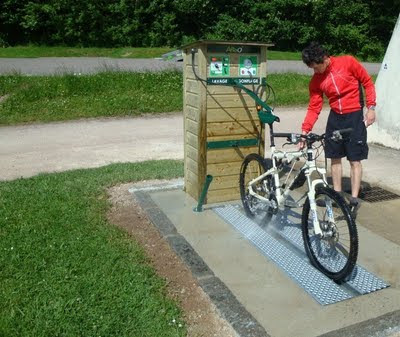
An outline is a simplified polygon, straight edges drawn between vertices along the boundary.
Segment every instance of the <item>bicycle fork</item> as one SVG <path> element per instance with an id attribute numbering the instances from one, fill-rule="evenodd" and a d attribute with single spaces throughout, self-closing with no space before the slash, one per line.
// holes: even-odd
<path id="1" fill-rule="evenodd" d="M 308 188 L 309 189 L 308 194 L 309 202 L 312 215 L 313 225 L 315 235 L 322 237 L 324 236 L 322 229 L 326 230 L 322 227 L 318 217 L 316 200 L 315 198 L 317 186 L 321 184 L 324 186 L 327 186 L 325 175 L 325 169 L 313 168 L 322 174 L 322 179 L 316 179 L 312 181 L 310 177 L 311 173 L 310 172 L 306 172 Z M 329 223 L 333 223 L 334 221 L 332 206 L 332 202 L 329 198 L 329 200 L 325 200 L 325 206 L 327 211 L 328 221 Z"/>

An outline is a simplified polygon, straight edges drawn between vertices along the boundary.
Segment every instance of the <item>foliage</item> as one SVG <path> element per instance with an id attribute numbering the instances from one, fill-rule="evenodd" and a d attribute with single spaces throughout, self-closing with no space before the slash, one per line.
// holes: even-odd
<path id="1" fill-rule="evenodd" d="M 82 2 L 74 0 L 3 0 L 0 6 L 0 45 L 11 45 L 31 43 L 37 44 L 102 47 L 113 47 L 128 46 L 139 47 L 178 46 L 197 39 L 218 39 L 274 42 L 278 50 L 300 51 L 310 40 L 318 40 L 327 45 L 333 53 L 350 53 L 367 58 L 376 59 L 381 57 L 388 43 L 400 10 L 400 0 L 354 0 L 350 2 L 346 0 L 230 0 L 213 1 L 206 0 L 90 0 Z"/>

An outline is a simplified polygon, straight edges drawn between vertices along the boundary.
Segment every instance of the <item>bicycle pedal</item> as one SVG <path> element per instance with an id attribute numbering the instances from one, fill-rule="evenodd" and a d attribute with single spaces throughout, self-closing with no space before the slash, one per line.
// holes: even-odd
<path id="1" fill-rule="evenodd" d="M 292 200 L 285 200 L 284 206 L 290 208 L 297 208 L 301 207 L 296 201 Z"/>

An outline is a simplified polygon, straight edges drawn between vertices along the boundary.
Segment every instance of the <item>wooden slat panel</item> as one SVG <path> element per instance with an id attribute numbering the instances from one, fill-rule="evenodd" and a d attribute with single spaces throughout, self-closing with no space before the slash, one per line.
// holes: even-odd
<path id="1" fill-rule="evenodd" d="M 240 194 L 239 187 L 235 188 L 231 188 L 219 190 L 211 191 L 210 190 L 207 194 L 207 203 L 214 203 L 227 201 L 236 200 L 240 200 Z"/>
<path id="2" fill-rule="evenodd" d="M 239 135 L 241 136 L 236 135 L 232 135 L 214 136 L 209 136 L 207 139 L 208 142 L 213 141 L 221 141 L 232 140 L 236 140 L 241 139 L 239 140 L 248 139 L 252 139 L 257 138 L 257 135 L 253 134 L 248 134 L 244 135 Z"/>
<path id="3" fill-rule="evenodd" d="M 194 134 L 188 131 L 186 133 L 186 143 L 191 146 L 195 149 L 197 150 L 198 148 L 198 137 Z"/>
<path id="4" fill-rule="evenodd" d="M 239 108 L 232 108 L 228 109 L 216 108 L 209 108 L 207 112 L 207 122 L 215 122 L 236 121 L 245 121 L 252 120 L 259 123 L 259 120 L 256 109 L 255 107 L 249 107 L 245 108 L 241 107 Z"/>
<path id="5" fill-rule="evenodd" d="M 188 109 L 187 111 L 186 96 L 186 71 L 184 66 L 183 68 L 183 89 L 182 87 L 183 93 L 183 103 L 184 121 L 183 125 L 184 143 L 184 172 L 186 172 L 186 167 L 187 165 L 186 160 L 187 156 L 186 141 L 187 143 L 186 134 L 186 123 L 187 115 Z M 186 64 L 187 58 L 187 54 L 183 52 L 183 58 L 184 64 Z M 186 182 L 186 177 L 184 177 L 184 178 Z"/>
<path id="6" fill-rule="evenodd" d="M 234 174 L 236 175 L 223 176 L 219 176 L 213 177 L 212 183 L 210 184 L 209 191 L 219 190 L 223 189 L 232 188 L 237 188 L 239 185 L 239 174 Z"/>
<path id="7" fill-rule="evenodd" d="M 187 78 L 186 76 L 186 80 L 198 81 L 198 80 L 194 75 L 192 72 L 191 74 L 188 74 Z"/>
<path id="8" fill-rule="evenodd" d="M 250 96 L 246 95 L 239 95 L 231 94 L 233 95 L 225 94 L 220 95 L 212 95 L 214 96 L 207 95 L 207 108 L 241 108 L 239 107 L 246 108 L 244 107 L 255 108 L 255 102 Z"/>
<path id="9" fill-rule="evenodd" d="M 199 91 L 199 80 L 187 79 L 185 84 L 185 88 L 187 92 L 189 92 L 197 94 Z"/>
<path id="10" fill-rule="evenodd" d="M 199 160 L 198 159 L 198 150 L 190 145 L 191 144 L 186 144 L 186 150 L 187 156 L 195 161 Z"/>
<path id="11" fill-rule="evenodd" d="M 191 67 L 192 63 L 192 54 L 190 49 L 189 48 L 185 56 L 184 60 L 184 64 Z M 199 63 L 198 53 L 195 53 L 194 56 L 194 63 L 196 67 Z"/>
<path id="12" fill-rule="evenodd" d="M 194 185 L 190 182 L 189 181 L 185 181 L 185 185 L 184 188 L 185 192 L 189 194 L 191 196 L 196 200 L 197 200 L 199 196 L 199 192 L 195 185 Z"/>
<path id="13" fill-rule="evenodd" d="M 190 119 L 186 119 L 186 130 L 192 133 L 192 134 L 197 135 L 199 131 L 199 123 L 191 120 Z"/>
<path id="14" fill-rule="evenodd" d="M 199 140 L 198 153 L 198 157 L 197 162 L 199 163 L 198 168 L 198 180 L 197 184 L 199 191 L 203 186 L 206 176 L 207 150 L 206 146 L 207 134 L 206 135 L 207 127 L 207 111 L 206 98 L 207 94 L 205 85 L 201 84 L 199 87 L 199 109 L 200 113 L 199 115 L 198 132 Z M 206 46 L 204 45 L 198 49 L 199 57 L 199 70 L 198 75 L 202 78 L 206 78 L 207 64 L 207 53 Z"/>
<path id="15" fill-rule="evenodd" d="M 208 164 L 207 167 L 207 173 L 213 176 L 217 176 L 234 175 L 236 174 L 239 175 L 242 162 L 240 161 L 236 161 L 238 162 L 227 162 L 219 164 Z"/>
<path id="16" fill-rule="evenodd" d="M 198 175 L 191 171 L 192 170 L 187 169 L 185 173 L 186 181 L 190 182 L 192 184 L 195 186 L 196 186 L 198 179 Z"/>
<path id="17" fill-rule="evenodd" d="M 189 106 L 191 105 L 186 105 L 185 108 L 185 115 L 187 118 L 192 120 L 198 122 L 199 118 L 199 109 L 195 107 Z"/>
<path id="18" fill-rule="evenodd" d="M 195 94 L 187 92 L 186 93 L 186 98 L 185 100 L 186 104 L 187 104 L 193 107 L 199 107 L 200 101 L 199 96 Z"/>
<path id="19" fill-rule="evenodd" d="M 237 87 L 230 85 L 208 85 L 207 88 L 207 95 L 211 96 L 225 94 L 233 94 L 247 96 L 249 95 L 243 90 Z M 258 84 L 254 87 L 251 85 L 245 85 L 246 88 L 254 92 L 258 85 Z M 266 92 L 263 92 L 263 94 L 260 98 L 265 99 L 266 97 Z M 265 76 L 262 77 L 265 78 Z M 260 91 L 259 94 L 261 93 Z"/>
<path id="20" fill-rule="evenodd" d="M 186 76 L 185 79 L 188 80 L 197 81 L 199 82 L 198 78 L 195 75 L 191 66 L 187 66 L 184 68 L 186 72 Z M 202 78 L 199 73 L 199 67 L 197 66 L 195 66 L 195 71 L 197 75 L 201 78 Z M 200 85 L 202 84 L 200 83 L 199 83 Z"/>
<path id="21" fill-rule="evenodd" d="M 207 123 L 207 137 L 219 136 L 230 135 L 247 135 L 249 134 L 256 138 L 259 132 L 258 129 L 259 125 L 253 122 L 249 121 L 250 122 L 242 121 L 240 122 L 223 122 Z"/>
<path id="22" fill-rule="evenodd" d="M 194 160 L 190 158 L 186 158 L 186 168 L 195 174 L 198 175 L 198 163 Z"/>
<path id="23" fill-rule="evenodd" d="M 208 85 L 207 88 L 207 95 L 230 94 L 236 94 L 238 93 L 240 89 L 232 86 L 222 85 Z"/>
<path id="24" fill-rule="evenodd" d="M 230 162 L 241 161 L 243 160 L 245 156 L 251 153 L 258 153 L 258 147 L 247 147 L 245 148 L 233 148 L 225 149 L 207 150 L 207 163 L 210 164 Z"/>

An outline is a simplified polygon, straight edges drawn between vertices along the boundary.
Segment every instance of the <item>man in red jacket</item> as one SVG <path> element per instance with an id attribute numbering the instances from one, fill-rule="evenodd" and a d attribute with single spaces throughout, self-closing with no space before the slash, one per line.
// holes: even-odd
<path id="1" fill-rule="evenodd" d="M 366 128 L 375 122 L 375 115 L 376 95 L 373 82 L 364 67 L 353 56 L 330 56 L 324 48 L 317 43 L 313 42 L 302 51 L 303 62 L 315 71 L 309 85 L 310 98 L 307 113 L 302 125 L 302 133 L 306 134 L 311 131 L 321 111 L 323 104 L 323 94 L 327 97 L 331 108 L 325 132 L 329 136 L 335 130 L 347 128 L 352 128 L 353 130 L 349 138 L 340 143 L 327 139 L 325 145 L 325 156 L 331 159 L 331 167 L 333 186 L 336 191 L 342 192 L 342 158 L 346 157 L 350 164 L 351 191 L 350 206 L 354 219 L 360 205 L 358 197 L 361 183 L 362 171 L 361 160 L 368 158 L 367 132 Z M 367 112 L 364 117 L 363 110 L 364 105 L 361 87 L 365 88 Z"/>

